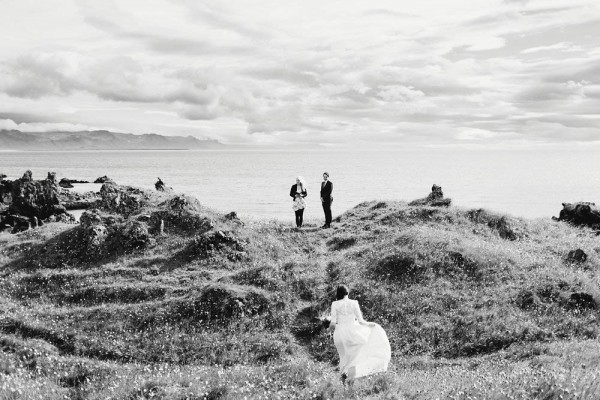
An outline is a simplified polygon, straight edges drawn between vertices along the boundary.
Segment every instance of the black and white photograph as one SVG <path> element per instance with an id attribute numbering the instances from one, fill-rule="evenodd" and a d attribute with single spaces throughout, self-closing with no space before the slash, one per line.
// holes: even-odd
<path id="1" fill-rule="evenodd" d="M 308 400 L 355 400 L 600 399 L 600 3 L 596 0 L 373 0 L 101 0 L 0 0 L 0 400 Z"/>

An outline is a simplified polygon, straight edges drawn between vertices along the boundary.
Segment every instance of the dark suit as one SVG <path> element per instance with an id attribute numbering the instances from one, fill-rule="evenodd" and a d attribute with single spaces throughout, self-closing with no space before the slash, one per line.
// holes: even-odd
<path id="1" fill-rule="evenodd" d="M 331 204 L 333 200 L 332 192 L 333 188 L 333 185 L 331 181 L 327 181 L 322 183 L 321 187 L 320 196 L 322 200 L 322 204 L 325 216 L 325 226 L 329 227 L 331 223 L 332 219 Z"/>

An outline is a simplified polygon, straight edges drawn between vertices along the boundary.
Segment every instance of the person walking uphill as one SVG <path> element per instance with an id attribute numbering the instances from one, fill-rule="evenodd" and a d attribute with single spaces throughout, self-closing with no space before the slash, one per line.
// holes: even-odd
<path id="1" fill-rule="evenodd" d="M 294 199 L 293 204 L 293 209 L 295 213 L 296 222 L 296 226 L 299 228 L 303 225 L 303 216 L 304 210 L 306 206 L 304 199 L 307 195 L 307 193 L 304 182 L 303 178 L 299 176 L 296 179 L 296 184 L 292 185 L 290 192 L 290 196 Z"/>
<path id="2" fill-rule="evenodd" d="M 333 186 L 332 182 L 328 180 L 329 178 L 329 173 L 324 171 L 323 176 L 323 181 L 321 185 L 321 189 L 320 194 L 322 204 L 325 216 L 325 223 L 321 228 L 330 228 L 330 226 L 332 219 L 331 205 L 333 201 L 332 190 L 333 190 Z"/>

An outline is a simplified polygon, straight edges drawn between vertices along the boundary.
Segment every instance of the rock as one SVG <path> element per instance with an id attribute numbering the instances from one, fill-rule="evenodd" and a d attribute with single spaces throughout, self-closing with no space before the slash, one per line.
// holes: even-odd
<path id="1" fill-rule="evenodd" d="M 558 219 L 558 221 L 565 221 L 578 226 L 587 226 L 596 229 L 600 229 L 600 210 L 593 202 L 579 202 L 577 203 L 563 203 L 563 208 L 560 212 Z"/>
<path id="2" fill-rule="evenodd" d="M 13 227 L 12 233 L 16 233 L 21 232 L 28 230 L 32 228 L 32 224 L 29 218 L 19 215 L 10 215 L 8 216 L 9 222 Z"/>
<path id="3" fill-rule="evenodd" d="M 85 210 L 80 217 L 80 221 L 81 226 L 86 227 L 90 227 L 90 226 L 103 224 L 103 221 L 98 211 L 96 210 Z"/>
<path id="4" fill-rule="evenodd" d="M 89 258 L 93 258 L 103 254 L 104 250 L 104 246 L 106 239 L 108 235 L 108 230 L 104 225 L 100 224 L 96 224 L 82 228 L 82 235 L 85 248 L 84 255 Z"/>
<path id="5" fill-rule="evenodd" d="M 515 301 L 516 305 L 523 310 L 531 310 L 537 308 L 541 304 L 539 299 L 537 295 L 530 290 L 524 290 L 519 293 Z"/>
<path id="6" fill-rule="evenodd" d="M 111 182 L 104 183 L 100 190 L 100 194 L 101 198 L 99 203 L 100 207 L 110 212 L 122 214 L 126 216 L 138 211 L 146 204 L 148 199 L 142 190 L 126 186 L 121 186 Z"/>
<path id="7" fill-rule="evenodd" d="M 161 179 L 162 178 L 158 177 L 158 180 L 155 184 L 155 189 L 158 191 L 168 192 L 172 192 L 174 190 L 170 187 L 166 187 L 164 183 Z"/>
<path id="8" fill-rule="evenodd" d="M 244 223 L 240 220 L 235 211 L 232 211 L 224 216 L 224 219 L 227 221 L 233 222 L 239 225 L 244 225 Z"/>
<path id="9" fill-rule="evenodd" d="M 98 178 L 92 183 L 103 183 L 101 184 L 108 183 L 114 183 L 114 181 L 110 178 L 106 176 L 103 176 Z"/>
<path id="10" fill-rule="evenodd" d="M 23 216 L 29 218 L 37 217 L 39 219 L 44 220 L 53 215 L 57 215 L 66 213 L 65 207 L 61 205 L 58 197 L 59 193 L 59 187 L 56 182 L 56 173 L 48 173 L 48 177 L 44 180 L 34 181 L 32 177 L 31 171 L 27 171 L 22 178 L 12 182 L 12 201 L 9 207 L 9 213 Z"/>
<path id="11" fill-rule="evenodd" d="M 147 225 L 139 221 L 133 221 L 127 223 L 121 233 L 123 247 L 127 249 L 140 249 L 146 247 L 150 242 L 150 236 L 148 230 Z"/>
<path id="12" fill-rule="evenodd" d="M 585 262 L 587 259 L 587 254 L 581 249 L 575 249 L 577 250 L 572 250 L 568 252 L 567 258 L 567 262 L 580 264 Z"/>
<path id="13" fill-rule="evenodd" d="M 197 200 L 190 198 L 186 196 L 175 196 L 169 200 L 168 206 L 171 210 L 179 212 L 188 211 L 188 212 L 192 211 L 193 212 L 198 211 L 199 207 L 198 208 Z"/>
<path id="14" fill-rule="evenodd" d="M 71 182 L 71 181 L 65 178 L 62 178 L 59 183 L 59 187 L 60 186 L 64 188 L 72 188 L 74 187 Z"/>
<path id="15" fill-rule="evenodd" d="M 0 204 L 10 204 L 12 201 L 12 181 L 6 180 L 0 180 Z"/>
<path id="16" fill-rule="evenodd" d="M 443 207 L 447 207 L 451 205 L 451 199 L 447 198 L 444 198 L 443 192 L 441 187 L 434 184 L 431 192 L 426 198 L 422 199 L 418 199 L 413 201 L 409 203 L 409 206 L 424 206 Z"/>

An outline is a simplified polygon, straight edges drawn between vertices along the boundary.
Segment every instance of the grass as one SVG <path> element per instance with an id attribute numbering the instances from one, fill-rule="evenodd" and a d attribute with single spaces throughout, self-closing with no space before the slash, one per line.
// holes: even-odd
<path id="1" fill-rule="evenodd" d="M 0 399 L 207 399 L 270 398 L 361 399 L 596 398 L 600 396 L 598 326 L 600 247 L 593 232 L 549 220 L 524 220 L 480 210 L 410 206 L 403 202 L 366 202 L 337 217 L 332 230 L 298 229 L 277 221 L 232 221 L 187 197 L 147 193 L 125 211 L 106 203 L 94 222 L 106 225 L 106 241 L 97 244 L 92 258 L 83 249 L 89 245 L 84 226 L 53 224 L 15 235 L 0 233 Z M 352 297 L 359 300 L 365 318 L 384 326 L 393 349 L 392 367 L 387 373 L 358 380 L 353 387 L 343 386 L 335 369 L 337 356 L 331 337 L 322 330 L 316 317 L 327 315 L 336 285 L 349 284 Z M 588 256 L 582 264 L 568 261 L 568 252 L 581 248 Z"/>

